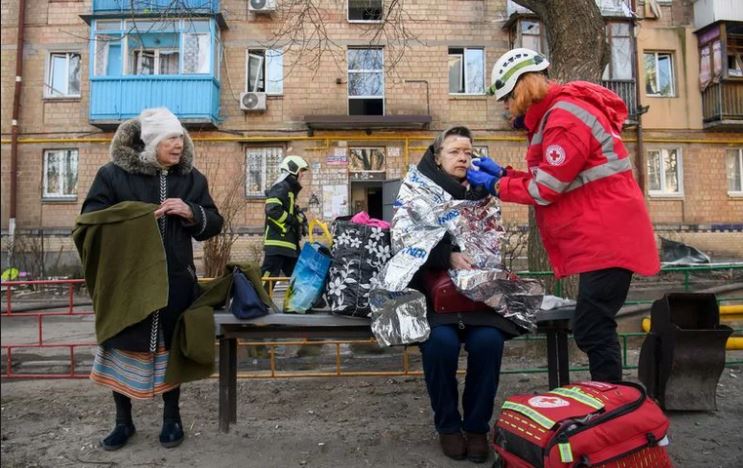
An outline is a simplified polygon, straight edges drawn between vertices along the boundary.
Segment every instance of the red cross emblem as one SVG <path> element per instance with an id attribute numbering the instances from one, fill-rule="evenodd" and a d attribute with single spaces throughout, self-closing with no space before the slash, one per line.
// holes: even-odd
<path id="1" fill-rule="evenodd" d="M 539 395 L 529 399 L 528 402 L 529 405 L 536 408 L 555 408 L 567 406 L 569 405 L 568 401 L 567 401 L 562 398 L 554 396 L 549 396 Z"/>
<path id="2" fill-rule="evenodd" d="M 561 165 L 565 162 L 566 156 L 565 150 L 559 145 L 554 144 L 549 146 L 548 146 L 545 152 L 545 159 L 550 165 L 557 166 Z"/>

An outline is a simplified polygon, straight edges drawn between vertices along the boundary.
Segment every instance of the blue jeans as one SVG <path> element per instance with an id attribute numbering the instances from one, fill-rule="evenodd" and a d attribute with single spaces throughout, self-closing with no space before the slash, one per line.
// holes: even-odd
<path id="1" fill-rule="evenodd" d="M 440 433 L 455 433 L 462 430 L 473 433 L 485 433 L 489 432 L 495 396 L 498 384 L 504 341 L 503 335 L 498 328 L 469 326 L 460 331 L 456 325 L 441 325 L 432 328 L 429 339 L 420 345 L 425 379 L 433 411 L 436 430 Z M 460 350 L 462 343 L 467 351 L 467 369 L 462 404 L 464 419 L 459 413 L 458 383 L 456 375 Z"/>

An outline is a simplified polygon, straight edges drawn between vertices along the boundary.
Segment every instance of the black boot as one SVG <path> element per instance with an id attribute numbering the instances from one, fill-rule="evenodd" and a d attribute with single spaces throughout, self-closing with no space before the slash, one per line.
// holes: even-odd
<path id="1" fill-rule="evenodd" d="M 161 445 L 166 448 L 171 448 L 176 447 L 181 444 L 184 438 L 184 433 L 179 412 L 179 404 L 180 388 L 163 393 L 164 408 L 162 429 L 159 438 Z"/>
<path id="2" fill-rule="evenodd" d="M 131 411 L 131 402 L 130 398 L 117 392 L 113 392 L 114 399 L 116 406 L 116 424 L 112 432 L 106 437 L 100 441 L 100 445 L 104 450 L 111 451 L 120 449 L 126 444 L 131 436 L 135 434 L 136 430 L 132 420 Z"/>

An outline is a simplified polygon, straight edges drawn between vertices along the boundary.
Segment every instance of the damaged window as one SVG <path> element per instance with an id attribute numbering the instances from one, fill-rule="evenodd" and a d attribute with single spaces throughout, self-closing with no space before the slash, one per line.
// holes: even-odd
<path id="1" fill-rule="evenodd" d="M 683 195 L 682 179 L 683 181 L 680 153 L 679 149 L 658 149 L 648 151 L 648 169 L 647 173 L 649 194 L 662 196 L 665 195 Z"/>
<path id="2" fill-rule="evenodd" d="M 675 96 L 673 61 L 672 54 L 661 52 L 646 52 L 644 55 L 644 66 L 646 93 L 648 96 L 667 97 L 671 97 Z"/>
<path id="3" fill-rule="evenodd" d="M 80 97 L 80 53 L 55 53 L 50 54 L 48 75 L 45 85 L 45 93 L 46 97 Z"/>
<path id="4" fill-rule="evenodd" d="M 382 20 L 383 12 L 383 0 L 348 0 L 348 21 L 369 21 L 374 22 Z"/>
<path id="5" fill-rule="evenodd" d="M 449 48 L 449 94 L 484 94 L 485 88 L 484 84 L 485 80 L 485 65 L 484 50 L 481 48 Z"/>
<path id="6" fill-rule="evenodd" d="M 246 197 L 261 197 L 265 196 L 265 191 L 270 188 L 279 175 L 279 165 L 283 157 L 283 148 L 279 147 L 265 147 L 261 148 L 248 148 L 246 152 L 246 172 L 245 176 L 246 192 Z"/>
<path id="7" fill-rule="evenodd" d="M 246 89 L 247 92 L 264 92 L 271 95 L 279 95 L 283 94 L 283 54 L 281 50 L 267 49 L 248 49 Z"/>
<path id="8" fill-rule="evenodd" d="M 43 198 L 50 199 L 71 198 L 75 198 L 77 193 L 78 167 L 78 149 L 56 149 L 54 150 L 45 150 L 44 155 Z"/>
<path id="9" fill-rule="evenodd" d="M 727 151 L 726 160 L 726 164 L 728 184 L 728 192 L 738 195 L 743 195 L 743 148 L 739 148 L 735 149 L 731 149 Z"/>

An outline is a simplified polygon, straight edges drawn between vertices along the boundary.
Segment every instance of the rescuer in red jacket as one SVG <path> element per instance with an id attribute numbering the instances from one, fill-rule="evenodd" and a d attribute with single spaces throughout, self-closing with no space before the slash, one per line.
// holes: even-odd
<path id="1" fill-rule="evenodd" d="M 622 125 L 628 113 L 624 101 L 610 90 L 591 83 L 577 81 L 561 85 L 548 79 L 545 72 L 550 63 L 537 52 L 524 48 L 508 51 L 494 64 L 490 92 L 505 104 L 515 127 L 528 131 L 527 172 L 505 168 L 486 158 L 475 160 L 467 176 L 471 184 L 484 186 L 503 201 L 534 205 L 537 225 L 556 277 L 579 274 L 579 287 L 573 331 L 577 346 L 588 354 L 591 378 L 600 381 L 621 380 L 622 370 L 615 316 L 625 301 L 633 273 L 652 276 L 660 270 L 659 259 L 652 226 L 642 194 L 633 176 L 629 154 L 621 138 Z"/>

